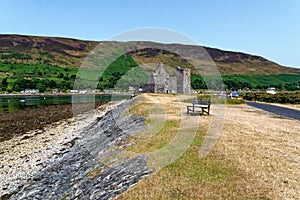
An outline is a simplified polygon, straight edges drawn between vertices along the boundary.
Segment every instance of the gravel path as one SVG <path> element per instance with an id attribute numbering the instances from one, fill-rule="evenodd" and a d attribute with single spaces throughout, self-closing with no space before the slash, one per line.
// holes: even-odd
<path id="1" fill-rule="evenodd" d="M 255 107 L 263 110 L 277 114 L 283 116 L 290 118 L 291 118 L 295 119 L 300 120 L 300 111 L 298 110 L 288 108 L 284 107 L 282 107 L 274 105 L 267 104 L 261 103 L 251 102 L 247 102 L 247 105 Z"/>

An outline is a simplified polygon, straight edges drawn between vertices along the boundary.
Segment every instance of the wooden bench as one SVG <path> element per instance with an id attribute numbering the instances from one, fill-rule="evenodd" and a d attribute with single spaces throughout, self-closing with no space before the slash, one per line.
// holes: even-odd
<path id="1" fill-rule="evenodd" d="M 211 101 L 210 99 L 194 99 L 192 103 L 192 105 L 188 105 L 187 108 L 187 114 L 198 114 L 203 115 L 205 112 L 208 116 L 209 114 L 210 109 Z"/>

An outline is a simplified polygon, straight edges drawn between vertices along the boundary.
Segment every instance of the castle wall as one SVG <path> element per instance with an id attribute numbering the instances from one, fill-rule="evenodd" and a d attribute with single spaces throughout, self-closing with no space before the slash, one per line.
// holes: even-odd
<path id="1" fill-rule="evenodd" d="M 164 70 L 163 65 L 162 63 L 159 63 L 156 69 L 155 73 L 152 74 L 149 78 L 148 83 L 143 86 L 143 90 L 146 92 L 163 93 L 168 93 L 173 92 L 177 93 L 190 94 L 190 88 L 191 90 L 190 81 L 190 69 L 182 69 L 179 67 L 176 68 L 176 77 L 172 77 L 170 78 L 168 73 Z"/>
<path id="2" fill-rule="evenodd" d="M 155 78 L 156 76 L 155 83 L 155 93 L 166 93 L 169 88 L 168 89 L 169 83 L 169 74 L 164 70 L 163 65 L 162 63 L 159 63 L 155 72 Z"/>
<path id="3" fill-rule="evenodd" d="M 179 67 L 176 68 L 177 85 L 177 93 L 190 94 L 190 88 L 191 90 L 190 81 L 190 69 L 184 68 L 186 69 L 182 69 Z"/>
<path id="4" fill-rule="evenodd" d="M 183 83 L 183 94 L 190 94 L 191 89 L 190 78 L 190 72 L 191 70 L 186 68 L 184 69 L 183 70 L 183 80 L 182 85 Z"/>
<path id="5" fill-rule="evenodd" d="M 172 92 L 177 93 L 177 77 L 170 77 L 169 80 L 169 91 Z"/>

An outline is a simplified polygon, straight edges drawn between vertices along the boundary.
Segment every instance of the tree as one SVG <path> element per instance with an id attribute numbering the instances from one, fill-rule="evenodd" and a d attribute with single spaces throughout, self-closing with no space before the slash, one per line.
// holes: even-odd
<path id="1" fill-rule="evenodd" d="M 45 84 L 41 82 L 37 84 L 36 87 L 39 91 L 40 92 L 44 92 L 46 89 L 47 88 Z"/>
<path id="2" fill-rule="evenodd" d="M 52 89 L 56 88 L 57 86 L 57 84 L 54 80 L 50 80 L 48 84 L 48 87 Z"/>
<path id="3" fill-rule="evenodd" d="M 71 89 L 72 89 L 72 84 L 71 83 L 64 80 L 60 83 L 59 88 L 60 89 L 64 91 Z"/>
<path id="4" fill-rule="evenodd" d="M 70 76 L 66 75 L 62 78 L 67 81 L 71 79 L 68 77 Z"/>
<path id="5" fill-rule="evenodd" d="M 60 72 L 57 76 L 57 78 L 63 78 L 65 76 L 61 73 Z"/>
<path id="6" fill-rule="evenodd" d="M 8 78 L 4 78 L 4 80 L 3 78 L 1 83 L 3 87 L 7 87 L 8 83 L 7 79 L 8 81 Z"/>
<path id="7" fill-rule="evenodd" d="M 27 84 L 25 79 L 17 79 L 16 83 L 15 81 L 12 87 L 13 91 L 21 91 L 27 88 Z"/>
<path id="8" fill-rule="evenodd" d="M 76 75 L 74 74 L 73 74 L 69 77 L 73 80 L 77 79 L 76 78 Z"/>
<path id="9" fill-rule="evenodd" d="M 10 93 L 14 91 L 13 90 L 11 86 L 7 86 L 6 91 Z"/>
<path id="10" fill-rule="evenodd" d="M 204 81 L 197 79 L 196 79 L 192 81 L 191 85 L 193 89 L 207 89 L 207 87 Z"/>

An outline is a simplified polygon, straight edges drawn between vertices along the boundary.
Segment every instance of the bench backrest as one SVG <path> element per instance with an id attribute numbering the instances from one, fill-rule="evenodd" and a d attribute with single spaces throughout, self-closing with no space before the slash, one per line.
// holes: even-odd
<path id="1" fill-rule="evenodd" d="M 194 104 L 205 105 L 210 105 L 211 103 L 211 99 L 194 99 L 192 103 Z"/>

